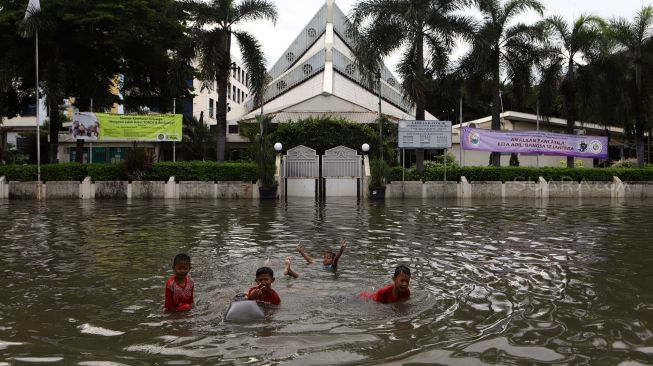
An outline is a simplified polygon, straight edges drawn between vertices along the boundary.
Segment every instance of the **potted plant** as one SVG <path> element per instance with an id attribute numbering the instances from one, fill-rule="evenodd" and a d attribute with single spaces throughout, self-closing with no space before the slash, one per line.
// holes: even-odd
<path id="1" fill-rule="evenodd" d="M 277 193 L 278 183 L 275 179 L 276 165 L 276 156 L 270 136 L 267 132 L 269 129 L 270 120 L 268 117 L 264 117 L 260 122 L 261 132 L 257 137 L 254 146 L 256 149 L 257 165 L 258 163 L 257 171 L 259 186 L 260 199 L 277 199 Z"/>
<path id="2" fill-rule="evenodd" d="M 388 175 L 390 170 L 388 164 L 383 160 L 378 159 L 370 160 L 370 172 L 369 195 L 370 199 L 385 199 L 385 187 Z"/>

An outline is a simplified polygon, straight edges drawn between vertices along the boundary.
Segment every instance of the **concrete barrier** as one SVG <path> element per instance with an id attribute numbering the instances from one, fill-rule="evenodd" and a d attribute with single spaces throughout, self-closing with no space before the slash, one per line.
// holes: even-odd
<path id="1" fill-rule="evenodd" d="M 144 199 L 161 198 L 165 198 L 166 182 L 160 181 L 133 181 L 131 184 L 131 193 L 130 198 Z"/>
<path id="2" fill-rule="evenodd" d="M 41 183 L 36 181 L 28 182 L 16 182 L 12 181 L 8 183 L 8 198 L 13 199 L 27 199 L 38 200 L 42 198 L 45 189 Z"/>
<path id="3" fill-rule="evenodd" d="M 191 198 L 203 198 L 207 199 L 210 198 L 212 199 L 216 197 L 216 186 L 214 182 L 194 181 L 183 181 L 178 183 L 178 196 L 180 199 Z"/>
<path id="4" fill-rule="evenodd" d="M 220 181 L 216 183 L 217 189 L 217 198 L 242 199 L 251 199 L 253 196 L 253 184 L 251 183 L 239 181 Z"/>
<path id="5" fill-rule="evenodd" d="M 529 181 L 508 181 L 504 183 L 504 198 L 541 198 L 541 190 L 539 182 Z"/>
<path id="6" fill-rule="evenodd" d="M 613 182 L 589 181 L 581 181 L 579 188 L 579 195 L 583 198 L 611 198 L 613 195 Z"/>
<path id="7" fill-rule="evenodd" d="M 128 189 L 129 183 L 126 181 L 97 181 L 94 185 L 94 195 L 95 199 L 124 199 L 128 198 Z"/>
<path id="8" fill-rule="evenodd" d="M 92 180 L 90 176 L 88 176 L 80 183 L 79 188 L 79 198 L 82 199 L 86 200 L 95 198 L 94 197 L 94 186 L 92 182 Z"/>
<path id="9" fill-rule="evenodd" d="M 653 182 L 632 182 L 628 181 L 623 183 L 624 191 L 624 197 L 633 198 L 649 198 L 653 197 Z"/>
<path id="10" fill-rule="evenodd" d="M 169 199 L 177 199 L 179 198 L 178 191 L 178 186 L 175 180 L 175 176 L 171 176 L 165 185 L 165 191 L 164 198 Z"/>
<path id="11" fill-rule="evenodd" d="M 467 177 L 461 176 L 460 181 L 458 188 L 458 197 L 464 199 L 470 199 L 471 197 L 471 185 L 466 178 Z"/>
<path id="12" fill-rule="evenodd" d="M 502 182 L 496 181 L 477 181 L 475 182 L 471 182 L 471 198 L 501 198 L 504 196 L 503 191 L 504 186 Z"/>
<path id="13" fill-rule="evenodd" d="M 458 190 L 459 192 L 458 184 L 460 183 L 448 181 L 446 182 L 436 181 L 428 181 L 424 183 L 423 190 L 423 198 L 454 198 L 458 197 Z"/>
<path id="14" fill-rule="evenodd" d="M 390 184 L 386 185 L 385 197 L 386 199 L 407 198 L 424 198 L 423 183 L 420 181 L 407 181 L 403 182 L 399 181 L 395 181 Z"/>
<path id="15" fill-rule="evenodd" d="M 76 199 L 80 198 L 80 183 L 75 181 L 48 181 L 46 184 L 47 189 L 45 190 L 46 192 L 45 199 Z"/>
<path id="16" fill-rule="evenodd" d="M 7 199 L 8 197 L 8 193 L 9 193 L 7 181 L 5 176 L 0 176 L 0 199 Z"/>
<path id="17" fill-rule="evenodd" d="M 578 182 L 572 181 L 549 181 L 548 184 L 548 188 L 549 198 L 575 198 L 580 197 L 580 186 Z"/>

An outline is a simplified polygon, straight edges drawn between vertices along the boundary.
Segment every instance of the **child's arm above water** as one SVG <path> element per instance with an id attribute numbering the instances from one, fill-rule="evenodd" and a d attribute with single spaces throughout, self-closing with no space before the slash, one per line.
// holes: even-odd
<path id="1" fill-rule="evenodd" d="M 337 267 L 338 261 L 347 246 L 347 242 L 345 239 L 341 239 L 340 242 L 340 249 L 336 255 L 333 261 L 333 266 L 336 267 Z"/>
<path id="2" fill-rule="evenodd" d="M 305 252 L 304 247 L 302 244 L 298 244 L 297 249 L 300 254 L 306 260 L 308 264 L 314 264 L 315 262 L 313 258 L 312 258 Z"/>

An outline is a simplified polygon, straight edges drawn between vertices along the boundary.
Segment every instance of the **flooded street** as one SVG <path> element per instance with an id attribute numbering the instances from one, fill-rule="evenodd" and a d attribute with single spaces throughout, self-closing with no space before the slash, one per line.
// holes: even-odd
<path id="1" fill-rule="evenodd" d="M 344 199 L 320 203 L 300 199 L 284 202 L 214 201 L 0 201 L 0 271 L 5 282 L 0 297 L 0 365 L 53 364 L 98 366 L 133 365 L 378 365 L 483 365 L 487 364 L 520 365 L 548 364 L 627 365 L 653 364 L 653 201 L 612 202 L 608 200 L 476 201 L 464 204 L 455 200 L 360 202 Z M 267 309 L 267 321 L 235 324 L 224 320 L 224 313 L 233 296 L 253 286 L 256 269 L 266 264 L 275 271 L 274 287 L 283 301 L 278 308 Z M 191 255 L 196 307 L 188 314 L 163 313 L 164 283 L 171 274 L 171 260 L 180 251 Z M 399 263 L 411 267 L 411 298 L 403 303 L 379 304 L 358 299 L 358 292 L 375 290 L 390 282 L 394 268 Z M 307 265 L 295 249 L 300 242 L 313 257 L 321 258 L 326 249 L 337 250 L 341 237 L 350 242 L 335 274 Z M 283 277 L 283 259 L 290 254 L 299 279 Z"/>

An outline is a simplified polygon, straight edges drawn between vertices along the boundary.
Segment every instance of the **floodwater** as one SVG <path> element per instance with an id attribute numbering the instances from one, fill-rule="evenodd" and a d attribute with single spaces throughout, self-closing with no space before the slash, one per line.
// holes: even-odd
<path id="1" fill-rule="evenodd" d="M 97 201 L 93 202 L 71 201 L 0 201 L 0 271 L 3 281 L 0 297 L 0 365 L 46 364 L 100 366 L 133 365 L 486 365 L 630 365 L 653 364 L 653 210 L 650 201 L 613 202 L 609 200 L 523 201 L 395 201 L 358 203 L 354 200 L 333 200 L 317 205 L 311 200 L 292 200 L 288 202 L 214 201 Z M 250 323 L 227 323 L 223 315 L 232 297 L 253 285 L 255 268 L 266 264 L 275 270 L 274 287 L 283 301 L 278 308 L 266 309 L 268 320 Z M 196 308 L 188 314 L 167 314 L 162 311 L 165 280 L 171 275 L 171 260 L 178 252 L 187 252 L 192 258 Z M 389 282 L 395 265 L 404 263 L 412 269 L 411 298 L 404 303 L 380 304 L 357 299 L 357 292 L 374 290 Z M 336 250 L 340 237 L 349 241 L 337 274 L 323 272 L 319 266 L 307 266 L 294 249 L 300 241 L 311 255 L 320 258 L 326 248 Z M 295 280 L 283 277 L 283 258 L 293 255 L 293 266 L 302 276 Z"/>

